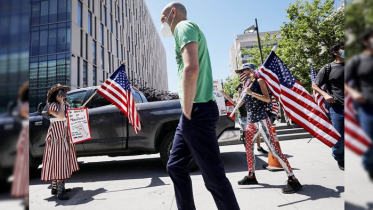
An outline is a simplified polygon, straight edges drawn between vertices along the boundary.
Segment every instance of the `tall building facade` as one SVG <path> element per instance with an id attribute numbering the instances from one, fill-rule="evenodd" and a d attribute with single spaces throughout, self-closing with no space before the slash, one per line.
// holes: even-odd
<path id="1" fill-rule="evenodd" d="M 100 85 L 104 81 L 121 65 L 122 61 L 126 59 L 126 69 L 131 85 L 141 88 L 149 87 L 162 91 L 168 91 L 167 72 L 165 50 L 156 29 L 155 25 L 144 0 L 31 0 L 30 37 L 30 108 L 34 110 L 37 104 L 46 100 L 46 94 L 51 86 L 58 83 L 70 86 L 74 89 L 83 87 Z"/>
<path id="2" fill-rule="evenodd" d="M 240 64 L 250 62 L 250 55 L 242 55 L 241 50 L 242 48 L 247 49 L 258 48 L 257 43 L 258 39 L 257 37 L 257 33 L 255 32 L 256 33 L 247 34 L 237 35 L 234 41 L 230 51 L 230 66 L 231 74 L 232 76 L 236 74 L 234 71 L 239 68 L 240 68 Z M 270 31 L 268 32 L 260 32 L 259 35 L 260 36 L 262 40 L 266 34 L 270 34 L 271 38 L 275 33 L 276 35 L 276 39 L 279 41 L 281 38 L 281 31 Z M 263 55 L 264 57 L 268 55 Z"/>

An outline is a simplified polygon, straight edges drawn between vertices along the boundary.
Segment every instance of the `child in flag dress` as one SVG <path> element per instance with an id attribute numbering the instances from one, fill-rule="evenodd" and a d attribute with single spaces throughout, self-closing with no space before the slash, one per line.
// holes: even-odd
<path id="1" fill-rule="evenodd" d="M 57 196 L 60 200 L 67 200 L 69 197 L 66 192 L 64 180 L 70 178 L 73 172 L 79 170 L 76 153 L 74 145 L 71 141 L 68 132 L 68 128 L 66 118 L 66 111 L 69 107 L 69 105 L 66 101 L 66 91 L 70 89 L 68 86 L 55 85 L 50 89 L 47 95 L 47 99 L 49 104 L 48 113 L 51 116 L 50 121 L 51 123 L 48 130 L 46 140 L 46 144 L 44 152 L 41 180 L 44 181 L 52 181 L 52 194 Z"/>
<path id="2" fill-rule="evenodd" d="M 241 69 L 236 70 L 236 73 L 246 74 L 248 78 L 244 85 L 244 92 L 247 94 L 240 106 L 245 105 L 247 112 L 246 145 L 246 150 L 249 174 L 237 183 L 240 185 L 245 185 L 258 184 L 255 175 L 255 158 L 253 148 L 254 141 L 260 133 L 271 152 L 278 160 L 287 173 L 288 178 L 287 185 L 281 190 L 285 194 L 294 193 L 302 188 L 302 186 L 294 175 L 291 167 L 287 159 L 281 151 L 275 141 L 274 136 L 271 130 L 271 123 L 268 115 L 266 111 L 270 98 L 266 85 L 263 79 L 257 78 L 253 72 L 256 67 L 254 64 L 249 63 L 243 65 Z"/>

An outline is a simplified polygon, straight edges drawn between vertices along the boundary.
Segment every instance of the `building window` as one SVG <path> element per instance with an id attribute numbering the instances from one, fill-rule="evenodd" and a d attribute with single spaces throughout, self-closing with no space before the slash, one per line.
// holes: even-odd
<path id="1" fill-rule="evenodd" d="M 87 66 L 87 62 L 85 61 L 83 61 L 83 87 L 86 87 L 88 84 L 87 80 L 88 76 Z"/>
<path id="2" fill-rule="evenodd" d="M 101 68 L 104 69 L 104 49 L 105 48 L 101 47 Z"/>
<path id="3" fill-rule="evenodd" d="M 110 5 L 108 6 L 110 7 L 109 10 L 111 13 L 112 11 L 112 0 L 109 0 Z"/>
<path id="4" fill-rule="evenodd" d="M 103 18 L 105 26 L 107 26 L 107 20 L 106 7 L 103 7 Z"/>
<path id="5" fill-rule="evenodd" d="M 93 86 L 96 86 L 97 84 L 97 70 L 96 66 L 93 66 Z"/>
<path id="6" fill-rule="evenodd" d="M 44 31 L 40 31 L 40 41 L 39 54 L 42 55 L 47 54 L 48 52 L 48 47 L 47 43 L 48 37 L 48 31 L 46 30 Z"/>
<path id="7" fill-rule="evenodd" d="M 104 45 L 104 27 L 101 23 L 100 25 L 100 44 L 103 45 Z"/>
<path id="8" fill-rule="evenodd" d="M 88 31 L 89 35 L 93 36 L 92 35 L 92 13 L 90 12 L 88 12 Z"/>
<path id="9" fill-rule="evenodd" d="M 57 22 L 57 0 L 50 0 L 49 9 L 49 23 Z"/>
<path id="10" fill-rule="evenodd" d="M 31 44 L 30 55 L 33 56 L 38 55 L 39 53 L 39 31 L 36 31 L 31 33 L 31 41 L 30 46 Z"/>
<path id="11" fill-rule="evenodd" d="M 111 72 L 111 59 L 110 52 L 108 52 L 108 59 L 109 69 L 110 74 Z"/>
<path id="12" fill-rule="evenodd" d="M 79 0 L 78 3 L 78 24 L 82 29 L 82 4 Z"/>
<path id="13" fill-rule="evenodd" d="M 118 22 L 116 22 L 116 37 L 119 38 L 118 35 Z"/>
<path id="14" fill-rule="evenodd" d="M 40 17 L 40 24 L 44 24 L 48 23 L 48 19 L 49 3 L 48 1 L 43 1 L 41 2 Z"/>
<path id="15" fill-rule="evenodd" d="M 80 87 L 80 59 L 78 56 L 77 62 L 78 60 L 77 67 L 77 86 Z"/>
<path id="16" fill-rule="evenodd" d="M 110 33 L 108 29 L 107 34 L 107 48 L 109 51 L 111 47 L 110 42 Z"/>
<path id="17" fill-rule="evenodd" d="M 126 0 L 125 7 L 125 14 L 127 18 L 127 2 Z"/>
<path id="18" fill-rule="evenodd" d="M 97 65 L 96 64 L 96 41 L 93 40 L 92 45 L 93 50 L 92 48 L 92 54 L 93 58 L 92 61 L 93 59 L 93 64 Z"/>
<path id="19" fill-rule="evenodd" d="M 48 54 L 56 53 L 57 43 L 56 44 L 57 38 L 57 29 L 49 29 L 48 47 Z"/>
<path id="20" fill-rule="evenodd" d="M 66 50 L 66 44 L 67 40 L 66 33 L 66 28 L 59 28 L 58 30 L 57 47 L 57 52 L 65 52 Z"/>
<path id="21" fill-rule="evenodd" d="M 116 40 L 116 55 L 118 59 L 119 57 L 119 51 L 118 40 Z"/>
<path id="22" fill-rule="evenodd" d="M 85 48 L 86 52 L 86 56 L 85 57 L 87 61 L 88 59 L 88 34 L 86 34 L 86 37 L 85 41 L 86 45 L 85 47 L 86 49 Z"/>
<path id="23" fill-rule="evenodd" d="M 66 20 L 67 12 L 67 0 L 58 0 L 58 21 L 62 21 Z"/>
<path id="24" fill-rule="evenodd" d="M 121 45 L 121 60 L 123 61 L 124 60 L 123 49 L 123 45 Z"/>
<path id="25" fill-rule="evenodd" d="M 80 39 L 80 56 L 83 57 L 83 30 L 81 30 Z"/>
<path id="26" fill-rule="evenodd" d="M 112 33 L 113 31 L 113 17 L 114 16 L 110 15 L 110 29 Z"/>

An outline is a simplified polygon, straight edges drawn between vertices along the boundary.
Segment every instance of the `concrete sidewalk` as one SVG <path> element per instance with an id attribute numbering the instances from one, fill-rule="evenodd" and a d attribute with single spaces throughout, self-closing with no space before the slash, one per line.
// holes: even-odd
<path id="1" fill-rule="evenodd" d="M 110 158 L 106 156 L 79 158 L 81 168 L 79 172 L 75 173 L 72 178 L 66 181 L 66 186 L 73 189 L 69 194 L 71 199 L 67 201 L 60 201 L 54 196 L 50 196 L 50 183 L 41 182 L 38 178 L 30 181 L 30 209 L 50 209 L 59 207 L 55 209 L 72 209 L 76 210 L 83 209 L 98 210 L 109 209 L 150 210 L 177 209 L 174 197 L 173 184 L 159 158 L 158 155 L 148 155 Z M 247 174 L 246 156 L 243 144 L 221 147 L 222 158 L 225 164 L 227 175 L 233 187 L 241 209 L 308 209 L 318 209 L 339 210 L 344 208 L 344 172 L 340 170 L 331 155 L 331 149 L 315 139 L 308 143 L 308 139 L 281 141 L 282 150 L 287 156 L 296 176 L 304 186 L 299 193 L 286 195 L 281 193 L 281 189 L 285 184 L 287 178 L 284 171 L 276 172 L 269 172 L 261 167 L 267 162 L 267 157 L 257 154 L 256 173 L 259 185 L 240 186 L 236 183 Z M 201 174 L 197 171 L 190 174 L 193 181 L 194 196 L 197 209 L 205 210 L 216 209 L 212 196 L 205 187 Z"/>

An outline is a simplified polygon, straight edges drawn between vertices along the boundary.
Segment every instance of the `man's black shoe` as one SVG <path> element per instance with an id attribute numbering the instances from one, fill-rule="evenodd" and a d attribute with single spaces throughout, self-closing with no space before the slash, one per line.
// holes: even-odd
<path id="1" fill-rule="evenodd" d="M 298 191 L 302 188 L 302 186 L 299 182 L 298 180 L 294 180 L 290 179 L 287 181 L 287 185 L 282 189 L 282 193 L 286 194 L 290 194 L 294 193 Z"/>
<path id="2" fill-rule="evenodd" d="M 245 176 L 242 180 L 238 181 L 238 184 L 241 185 L 249 185 L 258 184 L 258 180 L 257 182 L 255 175 L 253 178 L 251 178 L 247 176 Z"/>
<path id="3" fill-rule="evenodd" d="M 344 161 L 338 161 L 338 165 L 341 171 L 342 169 L 344 172 Z"/>
<path id="4" fill-rule="evenodd" d="M 268 154 L 268 151 L 264 150 L 261 146 L 260 148 L 257 148 L 258 152 L 262 153 L 263 154 Z"/>

